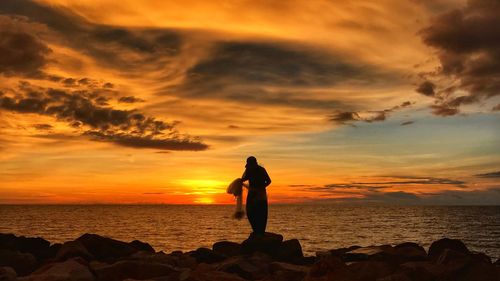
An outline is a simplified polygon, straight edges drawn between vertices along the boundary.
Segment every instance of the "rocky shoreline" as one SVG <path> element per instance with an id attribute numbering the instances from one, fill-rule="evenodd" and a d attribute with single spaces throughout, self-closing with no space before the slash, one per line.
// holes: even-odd
<path id="1" fill-rule="evenodd" d="M 215 243 L 212 248 L 200 248 L 187 252 L 175 251 L 170 253 L 156 252 L 149 244 L 139 241 L 125 242 L 93 234 L 85 234 L 73 241 L 52 244 L 41 238 L 18 237 L 12 234 L 0 234 L 0 281 L 112 281 L 129 280 L 184 281 L 232 281 L 255 280 L 297 281 L 301 280 L 312 281 L 432 281 L 436 280 L 455 281 L 500 281 L 500 260 L 493 262 L 486 254 L 472 252 L 459 240 L 444 238 L 432 243 L 428 252 L 418 244 L 410 242 L 394 245 L 387 245 L 364 247 L 355 246 L 318 252 L 315 256 L 304 256 L 298 239 L 284 240 L 280 234 L 267 233 L 263 236 L 251 236 L 241 243 L 225 241 Z"/>

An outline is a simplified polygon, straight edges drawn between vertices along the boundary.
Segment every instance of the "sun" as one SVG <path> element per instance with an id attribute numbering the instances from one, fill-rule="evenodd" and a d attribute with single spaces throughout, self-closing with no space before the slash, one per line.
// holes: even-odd
<path id="1" fill-rule="evenodd" d="M 194 200 L 194 203 L 201 204 L 213 204 L 215 202 L 213 198 L 207 197 L 201 197 Z"/>

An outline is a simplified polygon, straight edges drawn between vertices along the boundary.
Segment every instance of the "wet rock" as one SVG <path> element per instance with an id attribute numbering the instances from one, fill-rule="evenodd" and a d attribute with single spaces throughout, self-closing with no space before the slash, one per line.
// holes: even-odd
<path id="1" fill-rule="evenodd" d="M 120 241 L 94 234 L 84 234 L 84 235 L 75 240 L 82 243 L 88 251 L 89 253 L 93 255 L 96 259 L 104 261 L 113 261 L 119 258 L 128 256 L 138 251 L 136 248 L 125 242 Z"/>
<path id="2" fill-rule="evenodd" d="M 298 281 L 302 280 L 306 275 L 308 271 L 308 267 L 304 266 L 296 265 L 280 262 L 274 262 L 269 265 L 269 270 L 271 274 L 271 280 L 282 281 Z"/>
<path id="3" fill-rule="evenodd" d="M 274 256 L 279 260 L 298 264 L 303 262 L 303 257 L 304 257 L 300 243 L 297 239 L 293 239 L 289 240 L 283 241 L 278 249 L 278 250 Z"/>
<path id="4" fill-rule="evenodd" d="M 34 238 L 21 236 L 22 237 L 17 237 L 12 234 L 0 234 L 0 249 L 4 249 L 16 251 L 23 253 L 29 253 L 33 255 L 38 261 L 42 261 L 50 257 L 50 253 L 49 249 L 51 243 L 44 239 L 38 237 Z"/>
<path id="5" fill-rule="evenodd" d="M 428 259 L 427 254 L 424 248 L 421 246 L 415 243 L 409 242 L 404 242 L 406 243 L 399 244 L 394 247 L 394 252 L 393 252 L 397 257 L 399 263 L 402 263 L 412 261 L 424 261 Z"/>
<path id="6" fill-rule="evenodd" d="M 283 236 L 278 234 L 270 233 L 266 232 L 265 234 L 261 235 L 257 235 L 252 233 L 246 240 L 242 242 L 241 247 L 242 247 L 241 251 L 246 254 L 251 253 L 258 251 L 271 255 L 271 256 L 277 253 L 281 245 L 283 240 Z"/>
<path id="7" fill-rule="evenodd" d="M 216 242 L 212 247 L 213 251 L 224 255 L 229 257 L 239 255 L 241 251 L 241 246 L 239 243 L 227 241 L 219 241 L 221 242 Z"/>
<path id="8" fill-rule="evenodd" d="M 222 261 L 226 259 L 226 256 L 207 248 L 198 248 L 198 249 L 190 253 L 191 256 L 195 258 L 198 263 L 216 263 Z"/>
<path id="9" fill-rule="evenodd" d="M 0 267 L 0 281 L 16 281 L 17 279 L 17 275 L 14 269 L 10 267 Z"/>
<path id="10" fill-rule="evenodd" d="M 70 241 L 63 244 L 58 251 L 55 258 L 56 261 L 63 261 L 69 258 L 78 257 L 80 257 L 88 261 L 90 261 L 94 259 L 93 255 L 89 253 L 89 252 L 85 247 L 80 241 Z"/>
<path id="11" fill-rule="evenodd" d="M 32 272 L 36 269 L 37 265 L 37 261 L 35 257 L 30 253 L 22 253 L 18 251 L 5 249 L 0 249 L 0 266 L 5 266 L 12 267 L 16 272 L 20 276 L 26 275 Z"/>
<path id="12" fill-rule="evenodd" d="M 443 238 L 432 243 L 429 249 L 428 255 L 430 259 L 436 260 L 441 255 L 444 250 L 449 249 L 454 251 L 457 252 L 465 254 L 469 254 L 470 252 L 462 241 L 455 239 Z"/>
<path id="13" fill-rule="evenodd" d="M 103 265 L 93 264 L 92 268 L 97 277 L 97 280 L 102 281 L 120 281 L 128 278 L 141 280 L 164 276 L 166 277 L 173 278 L 179 275 L 179 271 L 169 265 L 151 262 L 127 260 L 123 260 L 110 264 Z"/>
<path id="14" fill-rule="evenodd" d="M 244 257 L 240 256 L 236 256 L 228 259 L 221 263 L 217 266 L 217 270 L 235 274 L 245 279 L 255 280 L 260 279 L 266 276 L 268 272 L 268 268 L 267 264 L 261 264 L 257 265 Z"/>
<path id="15" fill-rule="evenodd" d="M 94 275 L 91 273 L 84 260 L 80 258 L 74 258 L 61 262 L 48 264 L 40 268 L 28 276 L 27 276 L 19 280 L 26 281 L 94 281 L 95 279 Z"/>
<path id="16" fill-rule="evenodd" d="M 134 240 L 128 244 L 133 247 L 139 251 L 143 251 L 153 253 L 155 252 L 154 248 L 149 244 L 138 240 Z"/>

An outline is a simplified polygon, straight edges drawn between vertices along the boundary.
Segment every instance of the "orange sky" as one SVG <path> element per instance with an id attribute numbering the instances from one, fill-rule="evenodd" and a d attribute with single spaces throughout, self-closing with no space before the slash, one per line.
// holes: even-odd
<path id="1" fill-rule="evenodd" d="M 439 204 L 500 204 L 499 166 L 500 162 L 498 119 L 500 84 L 495 75 L 500 73 L 500 65 L 489 58 L 497 55 L 493 39 L 499 32 L 486 28 L 497 16 L 485 1 L 285 1 L 131 1 L 9 0 L 2 0 L 0 6 L 0 92 L 0 203 L 232 203 L 233 199 L 224 192 L 227 184 L 242 174 L 246 157 L 254 154 L 274 179 L 268 194 L 272 202 L 317 202 Z M 484 36 L 473 44 L 461 47 L 462 38 L 478 33 L 466 26 L 471 15 L 476 17 Z M 461 18 L 464 28 L 456 33 L 449 23 L 450 15 Z M 450 68 L 458 59 L 463 69 Z"/>

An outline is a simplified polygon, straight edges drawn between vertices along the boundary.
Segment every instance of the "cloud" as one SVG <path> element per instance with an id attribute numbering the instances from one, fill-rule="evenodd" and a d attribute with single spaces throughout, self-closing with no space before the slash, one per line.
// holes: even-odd
<path id="1" fill-rule="evenodd" d="M 32 77 L 41 75 L 41 69 L 47 64 L 48 60 L 47 56 L 52 50 L 28 29 L 26 20 L 19 18 L 13 18 L 0 15 L 0 73 L 7 76 L 19 75 Z"/>
<path id="2" fill-rule="evenodd" d="M 23 84 L 17 94 L 4 94 L 0 96 L 0 109 L 21 113 L 31 113 L 55 117 L 58 120 L 67 122 L 69 126 L 82 131 L 84 135 L 89 136 L 95 140 L 111 142 L 123 146 L 138 148 L 149 148 L 171 150 L 204 150 L 209 147 L 200 141 L 189 136 L 178 133 L 175 129 L 176 122 L 170 123 L 147 116 L 136 110 L 123 110 L 105 106 L 100 103 L 102 96 L 97 92 L 79 90 L 71 92 L 66 90 L 47 88 L 31 88 Z"/>
<path id="3" fill-rule="evenodd" d="M 53 128 L 53 126 L 49 124 L 36 124 L 32 126 L 38 130 L 49 130 Z"/>
<path id="4" fill-rule="evenodd" d="M 342 124 L 351 124 L 357 121 L 363 121 L 368 123 L 384 121 L 386 120 L 389 114 L 395 111 L 403 109 L 412 105 L 412 102 L 406 101 L 399 105 L 391 107 L 392 108 L 381 110 L 376 111 L 354 112 L 348 111 L 344 112 L 340 111 L 333 114 L 329 116 L 329 120 L 335 123 Z"/>
<path id="5" fill-rule="evenodd" d="M 441 66 L 433 76 L 448 78 L 449 83 L 441 82 L 439 89 L 431 82 L 425 81 L 417 88 L 417 92 L 435 98 L 434 114 L 444 116 L 459 114 L 459 108 L 463 105 L 479 103 L 484 100 L 500 94 L 500 29 L 496 28 L 500 25 L 500 2 L 487 0 L 470 0 L 464 8 L 450 11 L 435 18 L 428 27 L 422 29 L 419 33 L 424 43 L 436 49 Z M 461 95 L 460 92 L 466 92 L 466 95 Z"/>
<path id="6" fill-rule="evenodd" d="M 476 177 L 485 178 L 500 178 L 500 171 L 496 171 L 498 172 L 492 172 L 480 174 L 475 175 Z"/>
<path id="7" fill-rule="evenodd" d="M 118 101 L 124 103 L 133 103 L 144 102 L 144 100 L 133 96 L 127 96 L 123 97 L 120 97 Z"/>
<path id="8" fill-rule="evenodd" d="M 407 121 L 403 122 L 399 125 L 404 126 L 410 125 L 416 123 L 413 121 Z"/>

